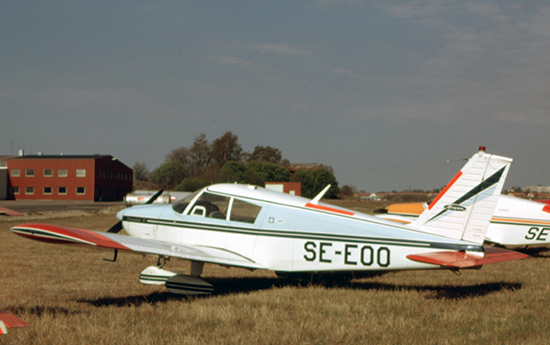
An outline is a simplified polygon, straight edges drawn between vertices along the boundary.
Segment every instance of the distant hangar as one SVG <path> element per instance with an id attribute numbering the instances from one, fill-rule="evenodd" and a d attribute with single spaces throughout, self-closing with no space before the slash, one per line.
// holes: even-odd
<path id="1" fill-rule="evenodd" d="M 17 156 L 5 156 L 0 158 L 0 199 L 6 199 L 25 200 L 29 199 L 40 200 L 79 200 L 102 201 L 122 201 L 125 195 L 131 192 L 133 188 L 133 170 L 110 155 L 25 155 L 21 154 Z"/>

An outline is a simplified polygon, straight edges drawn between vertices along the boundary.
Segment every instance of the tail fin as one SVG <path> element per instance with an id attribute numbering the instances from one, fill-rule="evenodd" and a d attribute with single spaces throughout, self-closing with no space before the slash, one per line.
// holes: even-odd
<path id="1" fill-rule="evenodd" d="M 428 207 L 411 226 L 417 230 L 459 240 L 463 240 L 482 245 L 495 208 L 511 163 L 513 159 L 485 153 L 484 147 L 480 147 L 479 152 L 473 155 L 461 170 L 439 194 Z"/>

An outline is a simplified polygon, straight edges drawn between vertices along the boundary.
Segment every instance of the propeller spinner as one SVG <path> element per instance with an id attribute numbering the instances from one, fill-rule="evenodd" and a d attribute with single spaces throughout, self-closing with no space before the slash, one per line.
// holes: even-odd
<path id="1" fill-rule="evenodd" d="M 122 224 L 122 220 L 120 220 L 110 228 L 107 232 L 110 233 L 117 233 L 121 231 L 123 227 Z M 163 192 L 163 190 L 161 189 L 145 202 L 145 204 L 152 204 Z"/>

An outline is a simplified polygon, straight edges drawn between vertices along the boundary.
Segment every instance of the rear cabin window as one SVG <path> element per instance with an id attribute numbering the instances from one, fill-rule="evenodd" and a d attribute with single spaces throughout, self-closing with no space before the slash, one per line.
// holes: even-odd
<path id="1" fill-rule="evenodd" d="M 244 222 L 249 223 L 254 223 L 262 207 L 237 199 L 235 199 L 232 205 L 230 219 L 232 221 Z"/>

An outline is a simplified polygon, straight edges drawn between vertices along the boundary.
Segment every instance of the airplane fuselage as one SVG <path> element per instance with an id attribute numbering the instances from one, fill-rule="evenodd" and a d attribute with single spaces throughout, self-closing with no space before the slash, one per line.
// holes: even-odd
<path id="1" fill-rule="evenodd" d="M 486 236 L 488 241 L 504 245 L 529 245 L 546 244 L 550 243 L 550 205 L 545 204 L 510 196 L 501 195 L 499 199 Z"/>
<path id="2" fill-rule="evenodd" d="M 121 211 L 118 216 L 122 220 L 125 231 L 131 236 L 178 244 L 221 248 L 244 257 L 266 269 L 285 272 L 346 271 L 425 269 L 440 267 L 406 259 L 407 255 L 446 250 L 482 251 L 481 246 L 414 231 L 388 221 L 353 211 L 324 204 L 311 204 L 307 199 L 264 190 L 259 190 L 242 185 L 214 185 L 203 192 L 228 199 L 222 203 L 225 210 L 221 218 L 209 217 L 208 212 L 200 201 L 201 195 L 195 195 L 181 213 L 175 205 L 151 206 L 138 206 Z M 236 202 L 252 205 L 256 210 L 254 219 L 240 219 L 227 213 L 228 209 L 235 208 Z M 195 207 L 203 208 L 206 212 L 196 212 Z"/>

